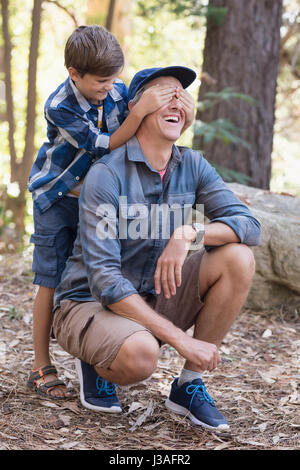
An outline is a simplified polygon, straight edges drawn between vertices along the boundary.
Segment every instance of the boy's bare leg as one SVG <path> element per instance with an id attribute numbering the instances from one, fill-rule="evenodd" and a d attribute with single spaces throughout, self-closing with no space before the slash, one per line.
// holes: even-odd
<path id="1" fill-rule="evenodd" d="M 51 361 L 49 352 L 50 334 L 52 323 L 52 316 L 54 289 L 42 286 L 40 286 L 34 303 L 33 316 L 33 337 L 35 356 L 33 366 L 33 371 L 51 364 Z M 66 392 L 66 387 L 62 385 L 59 385 L 49 392 L 49 395 L 59 397 L 66 396 L 70 396 L 70 394 Z M 55 380 L 57 376 L 50 374 L 45 376 L 44 381 L 49 382 Z"/>
<path id="2" fill-rule="evenodd" d="M 255 261 L 252 252 L 246 245 L 231 243 L 218 248 L 203 255 L 199 275 L 200 294 L 202 298 L 205 296 L 205 304 L 201 310 L 195 325 L 194 333 L 194 337 L 200 340 L 212 343 L 219 346 L 235 320 L 247 297 L 255 270 Z M 200 370 L 187 360 L 183 368 L 198 371 Z"/>

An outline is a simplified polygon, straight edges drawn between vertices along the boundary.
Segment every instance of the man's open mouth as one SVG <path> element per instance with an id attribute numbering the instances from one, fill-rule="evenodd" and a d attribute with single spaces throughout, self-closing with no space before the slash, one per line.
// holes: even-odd
<path id="1" fill-rule="evenodd" d="M 180 119 L 179 116 L 173 115 L 169 115 L 164 117 L 164 120 L 171 123 L 178 123 Z"/>

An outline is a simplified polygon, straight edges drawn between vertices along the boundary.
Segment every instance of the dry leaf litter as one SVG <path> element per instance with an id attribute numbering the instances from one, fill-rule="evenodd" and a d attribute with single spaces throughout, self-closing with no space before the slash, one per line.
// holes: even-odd
<path id="1" fill-rule="evenodd" d="M 33 359 L 32 332 L 32 311 L 35 288 L 32 284 L 31 261 L 31 250 L 26 250 L 21 254 L 2 255 L 0 262 L 0 450 L 44 449 L 105 450 L 225 450 L 255 449 L 294 450 L 300 448 L 300 395 L 299 391 L 300 365 L 300 310 L 283 307 L 275 311 L 254 312 L 244 309 L 220 348 L 223 362 L 214 372 L 205 374 L 207 389 L 231 424 L 231 431 L 227 433 L 204 430 L 193 425 L 186 418 L 170 413 L 164 406 L 173 376 L 177 376 L 184 362 L 174 349 L 166 345 L 162 348 L 158 368 L 151 378 L 137 385 L 122 388 L 119 394 L 124 410 L 120 416 L 93 412 L 82 407 L 79 400 L 79 387 L 73 360 L 54 340 L 51 344 L 51 355 L 61 377 L 74 392 L 74 398 L 68 401 L 55 401 L 48 399 L 40 399 L 25 386 Z"/>

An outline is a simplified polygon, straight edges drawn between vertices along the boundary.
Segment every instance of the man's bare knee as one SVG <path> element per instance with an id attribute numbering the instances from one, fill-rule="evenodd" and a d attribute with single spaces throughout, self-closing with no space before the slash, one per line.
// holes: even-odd
<path id="1" fill-rule="evenodd" d="M 153 373 L 157 366 L 157 362 L 159 355 L 159 346 L 157 341 L 148 331 L 134 333 L 134 334 L 127 338 L 121 347 L 117 356 L 111 367 L 120 377 L 118 381 L 120 385 L 135 383 L 146 379 Z"/>
<path id="2" fill-rule="evenodd" d="M 225 246 L 227 248 L 224 252 L 224 260 L 227 269 L 231 277 L 236 278 L 239 280 L 240 285 L 245 284 L 249 284 L 252 280 L 255 273 L 255 259 L 252 251 L 247 245 L 243 244 L 232 243 Z"/>

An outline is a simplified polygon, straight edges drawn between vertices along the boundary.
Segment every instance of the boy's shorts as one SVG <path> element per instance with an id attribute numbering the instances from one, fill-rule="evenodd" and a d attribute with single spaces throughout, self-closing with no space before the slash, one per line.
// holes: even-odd
<path id="1" fill-rule="evenodd" d="M 88 363 L 101 368 L 109 368 L 125 340 L 134 333 L 142 331 L 148 331 L 145 327 L 134 321 L 114 313 L 110 310 L 105 308 L 98 302 L 80 302 L 67 299 L 63 299 L 54 314 L 53 327 L 54 335 L 61 347 L 72 355 Z M 199 271 L 202 258 L 205 251 L 203 248 L 186 259 L 182 269 L 182 284 L 176 291 L 176 295 L 166 300 L 162 292 L 156 299 L 152 294 L 143 299 L 157 312 L 169 320 L 175 325 L 185 331 L 195 324 L 200 311 L 204 304 L 199 293 Z"/>
<path id="2" fill-rule="evenodd" d="M 53 205 L 44 213 L 40 213 L 37 207 L 33 204 L 34 232 L 29 241 L 35 244 L 33 255 L 33 259 L 32 270 L 35 274 L 33 283 L 42 286 L 52 288 L 56 288 L 59 282 L 67 260 L 72 252 L 73 245 L 76 237 L 78 220 L 78 199 L 73 197 L 65 196 Z"/>

